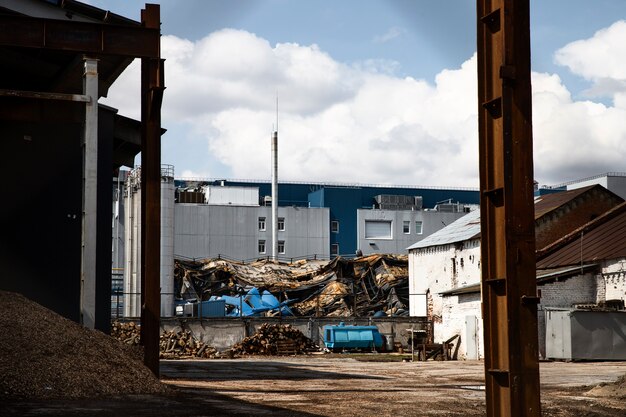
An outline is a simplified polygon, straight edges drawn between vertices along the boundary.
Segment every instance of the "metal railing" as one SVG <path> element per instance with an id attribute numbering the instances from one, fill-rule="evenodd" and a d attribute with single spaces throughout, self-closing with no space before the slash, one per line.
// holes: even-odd
<path id="1" fill-rule="evenodd" d="M 594 175 L 592 176 L 576 180 L 572 180 L 558 184 L 550 186 L 543 186 L 543 188 L 550 189 L 556 189 L 570 185 L 574 184 L 588 181 L 604 177 L 626 177 L 626 172 L 606 172 L 606 173 Z"/>
<path id="2" fill-rule="evenodd" d="M 204 257 L 189 257 L 175 254 L 173 258 L 177 259 L 196 262 L 209 259 L 225 260 L 226 261 L 240 263 L 244 264 L 254 262 L 261 260 L 272 260 L 272 256 L 264 254 L 257 257 L 242 259 L 238 259 L 222 254 L 211 255 Z M 317 260 L 328 261 L 333 259 L 336 257 L 349 258 L 353 258 L 357 255 L 349 254 L 351 255 L 334 255 L 312 254 L 306 255 L 293 257 L 283 256 L 278 256 L 275 258 L 279 261 L 291 263 L 302 260 L 314 261 Z"/>
<path id="3" fill-rule="evenodd" d="M 239 298 L 239 306 L 227 305 L 223 315 L 204 315 L 209 313 L 209 306 L 202 306 L 202 301 L 194 299 L 183 300 L 174 293 L 161 293 L 161 301 L 165 297 L 173 299 L 171 303 L 161 303 L 161 317 L 200 318 L 205 319 L 209 318 L 232 319 L 256 317 L 294 317 L 298 318 L 317 317 L 327 317 L 327 313 L 333 311 L 333 305 L 340 300 L 348 299 L 344 306 L 349 315 L 340 317 L 348 319 L 373 317 L 378 318 L 409 317 L 409 301 L 402 302 L 406 308 L 404 313 L 396 315 L 373 315 L 372 311 L 363 306 L 364 300 L 357 291 L 357 287 L 348 287 L 347 291 L 341 292 L 323 292 L 323 288 L 309 295 L 304 300 L 298 300 L 288 304 L 290 308 L 299 303 L 308 303 L 299 308 L 309 312 L 305 314 L 284 316 L 281 312 L 281 306 L 271 309 L 275 313 L 265 316 L 243 314 L 243 305 L 246 301 L 246 294 L 242 294 Z M 141 292 L 126 293 L 121 290 L 111 292 L 111 318 L 136 318 L 140 316 Z M 176 307 L 188 303 L 198 305 L 192 314 L 176 315 Z M 407 298 L 420 297 L 414 301 L 423 306 L 424 315 L 415 317 L 426 317 L 426 294 L 420 294 L 410 293 Z M 134 310 L 137 314 L 126 314 L 124 301 L 132 298 L 134 307 L 130 310 Z M 380 311 L 387 311 L 393 308 L 392 303 L 387 302 L 387 306 L 381 299 L 378 305 Z M 284 296 L 283 291 L 275 291 L 280 303 L 287 301 Z M 234 307 L 238 307 L 239 315 L 228 315 Z M 360 314 L 359 311 L 367 310 L 367 314 Z M 164 314 L 164 310 L 170 312 Z"/>
<path id="4" fill-rule="evenodd" d="M 280 180 L 278 184 L 310 185 L 314 186 L 327 187 L 360 188 L 360 187 L 383 188 L 398 189 L 402 188 L 411 189 L 439 190 L 462 191 L 471 191 L 478 192 L 479 188 L 467 187 L 458 187 L 434 186 L 412 185 L 373 184 L 367 183 L 353 183 L 331 182 L 316 182 L 294 181 L 284 181 Z M 233 179 L 197 177 L 179 177 L 175 180 L 183 182 L 217 182 L 224 181 L 234 183 L 269 184 L 271 180 L 248 179 Z"/>

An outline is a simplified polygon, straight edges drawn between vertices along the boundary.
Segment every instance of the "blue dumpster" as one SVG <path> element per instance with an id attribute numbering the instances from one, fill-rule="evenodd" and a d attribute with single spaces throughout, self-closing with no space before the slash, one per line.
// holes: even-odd
<path id="1" fill-rule="evenodd" d="M 338 325 L 328 325 L 323 327 L 324 337 L 324 342 L 327 348 L 332 350 L 347 349 L 382 349 L 384 345 L 383 337 L 375 325 L 367 326 L 345 325 L 343 322 Z"/>

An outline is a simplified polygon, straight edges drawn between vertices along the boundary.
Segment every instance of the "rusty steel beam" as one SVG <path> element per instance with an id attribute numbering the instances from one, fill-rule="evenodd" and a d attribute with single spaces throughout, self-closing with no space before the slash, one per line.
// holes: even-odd
<path id="1" fill-rule="evenodd" d="M 141 67 L 141 82 L 142 158 L 141 179 L 142 197 L 141 232 L 141 287 L 142 291 L 141 332 L 141 340 L 144 347 L 144 363 L 155 375 L 159 376 L 160 297 L 160 243 L 161 227 L 160 223 L 161 159 L 161 105 L 164 88 L 164 61 L 158 58 L 142 58 Z M 160 5 L 148 4 L 142 11 L 142 24 L 147 28 L 160 30 Z"/>
<path id="2" fill-rule="evenodd" d="M 91 99 L 88 95 L 75 94 L 55 93 L 38 92 L 17 90 L 0 89 L 0 97 L 10 97 L 21 98 L 38 99 L 47 100 L 70 101 L 81 102 L 86 103 L 90 103 Z"/>
<path id="3" fill-rule="evenodd" d="M 25 16 L 0 15 L 0 46 L 11 46 L 70 51 L 88 54 L 102 54 L 146 58 L 160 58 L 160 28 L 116 25 L 48 19 Z"/>
<path id="4" fill-rule="evenodd" d="M 534 228 L 532 118 L 530 66 L 529 0 L 477 0 L 477 30 L 480 182 L 482 294 L 484 329 L 487 416 L 537 417 L 541 415 L 539 381 L 536 284 L 535 277 L 535 243 Z"/>

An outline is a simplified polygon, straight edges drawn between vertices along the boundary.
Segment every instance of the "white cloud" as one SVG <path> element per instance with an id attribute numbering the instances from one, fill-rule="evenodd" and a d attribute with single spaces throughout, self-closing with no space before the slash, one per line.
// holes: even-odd
<path id="1" fill-rule="evenodd" d="M 592 38 L 572 42 L 555 52 L 555 62 L 567 67 L 574 73 L 593 82 L 593 87 L 587 92 L 592 96 L 606 96 L 615 98 L 614 95 L 626 92 L 626 21 L 620 20 L 609 27 L 596 32 Z"/>
<path id="2" fill-rule="evenodd" d="M 372 63 L 348 65 L 336 61 L 316 45 L 272 44 L 246 31 L 222 30 L 194 43 L 168 35 L 163 37 L 162 48 L 166 63 L 166 89 L 163 107 L 163 125 L 175 121 L 189 124 L 195 134 L 204 139 L 205 148 L 177 149 L 179 153 L 205 153 L 229 168 L 234 178 L 268 179 L 270 175 L 270 133 L 275 120 L 275 97 L 278 92 L 280 102 L 279 177 L 284 180 L 460 186 L 478 187 L 477 96 L 476 56 L 471 57 L 460 68 L 441 70 L 433 83 L 408 77 L 400 78 Z M 622 170 L 621 157 L 626 149 L 626 106 L 607 106 L 589 101 L 575 101 L 558 76 L 551 74 L 533 74 L 535 172 L 539 182 L 550 184 L 612 170 Z M 128 71 L 115 84 L 109 103 L 126 113 L 129 105 L 139 106 L 138 75 Z M 177 172 L 221 174 L 206 166 L 177 166 Z M 615 101 L 626 105 L 626 95 L 615 94 Z"/>
<path id="3" fill-rule="evenodd" d="M 373 40 L 374 43 L 381 44 L 386 43 L 405 34 L 406 30 L 400 27 L 395 26 L 388 29 L 384 34 L 375 36 Z"/>

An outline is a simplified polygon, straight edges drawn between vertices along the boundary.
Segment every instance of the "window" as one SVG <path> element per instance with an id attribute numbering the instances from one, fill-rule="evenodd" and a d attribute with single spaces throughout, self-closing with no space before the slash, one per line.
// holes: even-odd
<path id="1" fill-rule="evenodd" d="M 261 231 L 265 231 L 266 229 L 266 218 L 264 217 L 259 217 L 258 220 L 258 230 Z"/>
<path id="2" fill-rule="evenodd" d="M 278 243 L 277 250 L 279 254 L 284 254 L 285 252 L 285 241 L 283 240 L 279 240 Z"/>
<path id="3" fill-rule="evenodd" d="M 332 255 L 337 256 L 339 253 L 339 245 L 335 243 L 336 244 L 331 244 L 330 253 Z"/>
<path id="4" fill-rule="evenodd" d="M 403 233 L 405 234 L 409 234 L 410 232 L 410 221 L 403 221 Z"/>
<path id="5" fill-rule="evenodd" d="M 277 229 L 280 231 L 284 231 L 285 229 L 285 218 L 283 217 L 278 217 L 277 224 Z"/>
<path id="6" fill-rule="evenodd" d="M 331 221 L 331 232 L 336 233 L 340 232 L 339 231 L 339 221 L 335 220 Z"/>
<path id="7" fill-rule="evenodd" d="M 365 220 L 365 239 L 392 239 L 392 234 L 391 229 L 392 221 Z"/>
<path id="8" fill-rule="evenodd" d="M 416 221 L 415 224 L 415 233 L 417 234 L 421 234 L 423 233 L 422 228 L 422 221 Z"/>
<path id="9" fill-rule="evenodd" d="M 264 240 L 259 240 L 258 243 L 258 250 L 260 254 L 262 254 L 266 253 L 266 241 Z"/>

